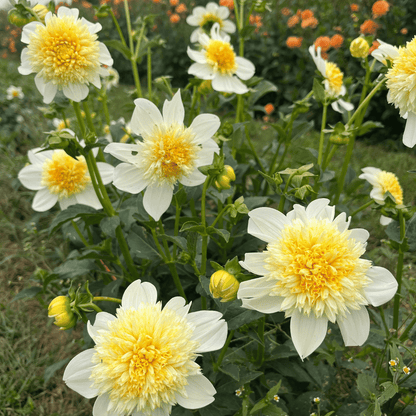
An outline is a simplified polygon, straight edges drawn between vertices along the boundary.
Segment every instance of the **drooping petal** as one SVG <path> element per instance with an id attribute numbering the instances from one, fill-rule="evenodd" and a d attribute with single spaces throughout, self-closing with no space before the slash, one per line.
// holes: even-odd
<path id="1" fill-rule="evenodd" d="M 58 200 L 58 196 L 55 194 L 51 194 L 47 188 L 43 188 L 38 191 L 37 192 L 32 203 L 32 209 L 35 211 L 40 212 L 44 212 L 50 209 L 55 205 Z"/>
<path id="2" fill-rule="evenodd" d="M 265 251 L 260 253 L 246 253 L 244 260 L 240 262 L 240 265 L 251 272 L 258 275 L 263 276 L 269 274 L 269 271 L 265 268 L 266 262 L 268 255 Z"/>
<path id="3" fill-rule="evenodd" d="M 188 46 L 187 51 L 188 56 L 193 60 L 198 63 L 201 64 L 207 64 L 206 55 L 204 52 L 200 51 L 196 51 L 192 49 Z"/>
<path id="4" fill-rule="evenodd" d="M 40 73 L 35 76 L 35 84 L 41 94 L 42 94 L 44 103 L 48 104 L 51 103 L 56 94 L 58 88 L 57 85 L 53 84 L 52 82 L 48 82 L 46 83 Z"/>
<path id="5" fill-rule="evenodd" d="M 365 298 L 374 306 L 378 306 L 382 305 L 392 299 L 396 292 L 398 287 L 398 283 L 390 271 L 382 267 L 375 266 L 368 269 L 367 276 L 373 281 L 370 285 L 364 288 Z"/>
<path id="6" fill-rule="evenodd" d="M 291 317 L 290 330 L 293 343 L 302 360 L 314 352 L 321 344 L 326 336 L 327 330 L 328 319 L 325 317 L 316 318 L 314 314 L 312 313 L 308 316 L 296 310 Z"/>
<path id="7" fill-rule="evenodd" d="M 239 289 L 237 294 L 237 298 L 242 300 L 250 298 L 258 298 L 263 297 L 271 293 L 271 289 L 275 286 L 276 282 L 272 280 L 270 280 L 266 277 L 262 277 L 246 281 L 240 283 Z M 273 297 L 276 302 L 277 297 Z M 242 262 L 239 263 L 243 266 Z"/>
<path id="8" fill-rule="evenodd" d="M 60 201 L 59 199 L 59 203 L 61 210 L 65 210 L 66 209 L 70 206 L 72 205 L 76 205 L 78 203 L 74 195 L 70 197 L 61 199 Z"/>
<path id="9" fill-rule="evenodd" d="M 351 229 L 350 232 L 349 239 L 353 239 L 357 241 L 362 243 L 366 243 L 370 235 L 368 231 L 364 229 Z"/>
<path id="10" fill-rule="evenodd" d="M 242 57 L 236 57 L 236 62 L 238 66 L 236 73 L 237 76 L 242 79 L 245 80 L 251 79 L 255 72 L 255 66 L 248 60 Z"/>
<path id="11" fill-rule="evenodd" d="M 92 369 L 94 365 L 92 362 L 92 358 L 95 353 L 95 349 L 91 348 L 82 352 L 73 358 L 68 364 L 64 372 L 63 379 L 67 386 L 81 395 L 86 398 L 92 398 L 98 395 L 98 390 L 92 387 L 93 382 L 90 378 Z"/>
<path id="12" fill-rule="evenodd" d="M 405 130 L 403 136 L 403 144 L 408 147 L 411 148 L 415 147 L 416 141 L 416 114 L 412 112 L 409 111 L 408 116 L 406 123 Z"/>
<path id="13" fill-rule="evenodd" d="M 148 180 L 144 179 L 140 176 L 140 172 L 136 166 L 126 163 L 122 163 L 117 165 L 114 171 L 114 176 L 113 183 L 115 187 L 125 192 L 136 194 L 140 192 L 148 186 Z"/>
<path id="14" fill-rule="evenodd" d="M 211 139 L 208 139 L 202 146 L 202 148 L 198 154 L 197 158 L 195 161 L 196 167 L 211 165 L 213 161 L 214 157 L 214 153 L 219 153 L 219 148 L 215 141 Z"/>
<path id="15" fill-rule="evenodd" d="M 76 102 L 79 102 L 83 100 L 88 96 L 89 90 L 88 86 L 84 84 L 76 84 L 68 83 L 68 85 L 64 85 L 63 88 L 63 92 L 66 97 Z"/>
<path id="16" fill-rule="evenodd" d="M 144 207 L 147 213 L 153 217 L 155 221 L 158 221 L 162 215 L 169 207 L 172 200 L 173 194 L 173 189 L 168 185 L 149 185 L 146 190 L 144 195 L 143 202 Z"/>
<path id="17" fill-rule="evenodd" d="M 126 309 L 131 308 L 137 309 L 141 303 L 150 304 L 156 304 L 157 298 L 157 291 L 154 285 L 148 282 L 141 282 L 140 280 L 136 280 L 128 286 L 123 295 L 122 300 L 121 306 Z"/>
<path id="18" fill-rule="evenodd" d="M 138 135 L 150 136 L 155 125 L 162 124 L 163 120 L 162 116 L 155 104 L 148 100 L 141 98 L 139 98 L 134 101 L 136 107 L 133 113 L 131 123 L 131 127 L 132 131 Z"/>
<path id="19" fill-rule="evenodd" d="M 188 70 L 188 74 L 193 75 L 194 75 L 198 78 L 204 80 L 211 80 L 215 77 L 215 73 L 212 66 L 206 63 L 193 63 Z"/>
<path id="20" fill-rule="evenodd" d="M 170 125 L 174 123 L 183 124 L 185 112 L 181 97 L 180 91 L 179 89 L 173 97 L 171 101 L 165 100 L 163 107 L 163 118 L 166 124 Z"/>
<path id="21" fill-rule="evenodd" d="M 228 75 L 222 75 L 218 71 L 212 81 L 212 88 L 217 91 L 222 92 L 240 94 L 244 94 L 249 91 L 245 84 L 242 83 L 237 77 Z"/>
<path id="22" fill-rule="evenodd" d="M 182 177 L 179 181 L 181 183 L 186 186 L 197 186 L 205 182 L 206 178 L 207 177 L 203 174 L 197 169 L 196 169 L 186 177 Z"/>
<path id="23" fill-rule="evenodd" d="M 110 401 L 110 397 L 108 394 L 99 395 L 95 402 L 93 408 L 93 416 L 109 416 L 108 408 Z"/>
<path id="24" fill-rule="evenodd" d="M 364 306 L 357 310 L 350 310 L 350 314 L 347 314 L 345 318 L 339 318 L 338 322 L 344 342 L 346 346 L 361 346 L 367 339 L 369 334 L 370 326 L 370 322 L 368 313 L 366 308 Z"/>
<path id="25" fill-rule="evenodd" d="M 39 190 L 45 187 L 41 184 L 42 180 L 42 170 L 41 166 L 37 165 L 28 165 L 23 168 L 19 173 L 18 178 L 23 185 L 27 188 L 31 190 Z"/>
<path id="26" fill-rule="evenodd" d="M 277 210 L 272 208 L 257 208 L 249 212 L 248 233 L 268 243 L 275 241 L 279 238 L 283 229 L 289 222 L 284 214 Z"/>
<path id="27" fill-rule="evenodd" d="M 201 114 L 194 118 L 194 119 L 189 127 L 195 134 L 196 136 L 194 140 L 198 144 L 202 144 L 209 140 L 216 133 L 219 128 L 221 123 L 219 117 L 215 115 L 211 114 Z"/>
<path id="28" fill-rule="evenodd" d="M 198 409 L 206 406 L 214 401 L 214 395 L 216 391 L 211 382 L 207 378 L 200 374 L 196 375 L 188 376 L 187 379 L 188 384 L 185 388 L 187 397 L 177 393 L 175 397 L 179 405 L 187 409 Z"/>

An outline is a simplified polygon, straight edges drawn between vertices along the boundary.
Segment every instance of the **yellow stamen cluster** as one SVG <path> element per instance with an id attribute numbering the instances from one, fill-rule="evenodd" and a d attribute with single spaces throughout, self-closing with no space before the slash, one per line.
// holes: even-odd
<path id="1" fill-rule="evenodd" d="M 99 44 L 96 34 L 91 34 L 86 23 L 71 16 L 56 17 L 54 14 L 47 22 L 46 26 L 38 25 L 35 32 L 30 35 L 30 41 L 28 45 L 28 55 L 32 66 L 35 72 L 41 73 L 45 81 L 50 81 L 60 86 L 65 86 L 69 84 L 77 84 L 89 82 L 97 72 L 100 66 L 99 58 L 100 56 Z"/>
<path id="2" fill-rule="evenodd" d="M 213 67 L 215 71 L 217 71 L 223 74 L 231 75 L 235 73 L 237 69 L 236 56 L 232 46 L 227 42 L 220 40 L 210 40 L 206 48 L 206 57 L 207 63 Z"/>
<path id="3" fill-rule="evenodd" d="M 382 189 L 383 194 L 389 192 L 394 198 L 397 204 L 403 204 L 403 191 L 399 183 L 398 179 L 396 175 L 390 172 L 385 171 L 381 171 L 378 175 L 378 181 Z"/>
<path id="4" fill-rule="evenodd" d="M 337 315 L 345 316 L 347 310 L 357 310 L 367 303 L 362 290 L 370 283 L 370 279 L 365 275 L 372 264 L 367 260 L 359 259 L 365 250 L 364 244 L 353 239 L 349 239 L 351 231 L 346 230 L 341 233 L 335 224 L 326 219 L 320 220 L 312 218 L 308 220 L 307 224 L 300 220 L 295 220 L 283 229 L 281 238 L 275 242 L 269 244 L 267 248 L 268 255 L 265 266 L 270 272 L 267 276 L 276 283 L 273 289 L 273 294 L 284 298 L 281 309 L 285 311 L 287 316 L 291 316 L 296 309 L 309 316 L 312 311 L 316 317 L 326 316 L 330 321 L 335 322 Z"/>
<path id="5" fill-rule="evenodd" d="M 41 184 L 47 187 L 52 194 L 58 194 L 60 199 L 66 198 L 84 191 L 91 181 L 90 177 L 88 173 L 88 168 L 84 156 L 79 156 L 77 160 L 69 156 L 62 150 L 56 150 L 53 154 L 51 159 L 47 159 L 42 166 L 42 179 Z"/>
<path id="6" fill-rule="evenodd" d="M 333 95 L 339 95 L 341 92 L 342 87 L 343 83 L 343 74 L 335 63 L 330 62 L 326 62 L 326 76 L 325 76 L 329 84 L 330 90 Z"/>
<path id="7" fill-rule="evenodd" d="M 197 156 L 201 149 L 194 141 L 195 135 L 192 130 L 187 128 L 182 125 L 176 123 L 169 125 L 162 124 L 155 126 L 151 135 L 143 143 L 143 149 L 141 152 L 142 160 L 145 165 L 140 168 L 144 169 L 143 176 L 151 182 L 160 184 L 167 183 L 173 185 L 183 177 L 187 176 L 195 169 Z"/>
<path id="8" fill-rule="evenodd" d="M 218 23 L 222 29 L 223 25 L 224 25 L 222 19 L 214 14 L 210 13 L 206 13 L 201 20 L 199 24 L 202 27 L 206 25 L 207 24 L 213 25 L 214 23 Z"/>
<path id="9" fill-rule="evenodd" d="M 95 387 L 103 394 L 107 393 L 110 397 L 110 409 L 115 413 L 129 415 L 136 411 L 150 416 L 155 409 L 160 408 L 170 412 L 170 407 L 176 403 L 175 394 L 179 392 L 186 394 L 184 388 L 188 383 L 187 376 L 199 374 L 199 367 L 194 361 L 196 357 L 195 351 L 200 343 L 190 340 L 194 329 L 185 318 L 178 315 L 175 311 L 166 308 L 162 310 L 160 303 L 154 305 L 142 303 L 138 309 L 118 309 L 116 319 L 108 323 L 109 331 L 100 331 L 100 335 L 96 339 L 95 353 L 92 360 L 95 364 L 91 376 Z"/>

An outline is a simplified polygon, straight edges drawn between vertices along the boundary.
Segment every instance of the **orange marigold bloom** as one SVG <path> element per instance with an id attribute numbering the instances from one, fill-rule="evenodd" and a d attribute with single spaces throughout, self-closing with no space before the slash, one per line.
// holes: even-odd
<path id="1" fill-rule="evenodd" d="M 174 24 L 178 23 L 180 20 L 180 16 L 177 14 L 175 13 L 170 16 L 170 22 Z"/>
<path id="2" fill-rule="evenodd" d="M 379 26 L 377 23 L 370 19 L 369 19 L 365 21 L 364 22 L 360 27 L 360 33 L 366 35 L 374 35 L 377 30 Z"/>
<path id="3" fill-rule="evenodd" d="M 300 19 L 297 15 L 294 15 L 290 17 L 287 22 L 287 26 L 290 28 L 293 27 L 299 23 Z"/>
<path id="4" fill-rule="evenodd" d="M 321 55 L 322 59 L 327 60 L 328 60 L 329 56 L 328 53 L 324 52 L 321 52 Z"/>
<path id="5" fill-rule="evenodd" d="M 175 10 L 177 14 L 183 13 L 187 11 L 187 8 L 185 4 L 183 3 L 182 3 L 178 5 Z"/>
<path id="6" fill-rule="evenodd" d="M 231 12 L 234 8 L 234 1 L 232 0 L 220 0 L 219 3 L 220 6 L 224 6 L 229 8 L 229 9 Z"/>
<path id="7" fill-rule="evenodd" d="M 343 36 L 339 34 L 336 34 L 332 36 L 330 40 L 330 46 L 336 49 L 338 49 L 342 46 L 344 41 L 344 37 Z"/>
<path id="8" fill-rule="evenodd" d="M 356 4 L 354 3 L 350 5 L 351 12 L 358 12 L 359 10 L 359 6 Z"/>
<path id="9" fill-rule="evenodd" d="M 319 22 L 318 21 L 315 17 L 311 17 L 311 18 L 303 20 L 301 24 L 301 27 L 304 28 L 310 27 L 312 28 L 316 28 Z"/>
<path id="10" fill-rule="evenodd" d="M 380 46 L 380 43 L 377 41 L 373 41 L 372 45 L 369 50 L 368 53 L 369 55 Z"/>
<path id="11" fill-rule="evenodd" d="M 291 13 L 292 13 L 290 9 L 286 7 L 283 7 L 281 10 L 282 15 L 287 16 L 291 15 Z"/>
<path id="12" fill-rule="evenodd" d="M 178 5 L 179 4 L 179 0 L 169 0 L 170 5 L 174 7 Z"/>
<path id="13" fill-rule="evenodd" d="M 321 47 L 321 51 L 324 52 L 325 52 L 330 49 L 331 45 L 330 38 L 327 36 L 321 36 L 317 38 L 314 43 L 316 49 L 319 47 Z"/>
<path id="14" fill-rule="evenodd" d="M 287 46 L 292 49 L 299 48 L 301 47 L 303 38 L 301 37 L 291 36 L 287 38 L 286 43 Z"/>
<path id="15" fill-rule="evenodd" d="M 310 19 L 310 18 L 314 17 L 314 15 L 313 11 L 312 11 L 308 9 L 305 10 L 301 12 L 301 16 L 302 20 Z"/>
<path id="16" fill-rule="evenodd" d="M 388 2 L 384 0 L 379 0 L 375 2 L 372 7 L 373 17 L 375 18 L 380 17 L 384 15 L 389 11 L 389 7 L 390 7 Z"/>
<path id="17" fill-rule="evenodd" d="M 408 34 L 408 29 L 406 28 L 402 28 L 400 31 L 401 34 L 406 35 Z"/>

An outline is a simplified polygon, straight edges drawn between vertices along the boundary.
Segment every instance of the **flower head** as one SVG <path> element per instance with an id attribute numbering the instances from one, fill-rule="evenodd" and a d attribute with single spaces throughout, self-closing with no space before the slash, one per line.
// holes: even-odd
<path id="1" fill-rule="evenodd" d="M 220 0 L 219 3 L 220 6 L 224 6 L 228 8 L 230 11 L 234 10 L 234 1 L 232 0 Z"/>
<path id="2" fill-rule="evenodd" d="M 88 331 L 95 343 L 95 347 L 84 351 L 71 360 L 64 373 L 63 379 L 68 386 L 87 398 L 98 397 L 95 403 L 93 413 L 102 416 L 122 416 L 126 415 L 161 416 L 169 415 L 173 406 L 177 403 L 185 408 L 196 409 L 206 406 L 214 400 L 215 389 L 208 379 L 201 374 L 201 369 L 195 361 L 199 353 L 218 350 L 224 345 L 227 334 L 227 324 L 216 311 L 203 311 L 188 313 L 190 306 L 180 297 L 173 298 L 162 308 L 161 302 L 157 302 L 157 290 L 152 284 L 138 280 L 131 284 L 126 290 L 122 298 L 121 307 L 117 309 L 115 316 L 105 312 L 98 313 L 94 324 L 88 323 Z"/>
<path id="3" fill-rule="evenodd" d="M 199 35 L 199 40 L 202 50 L 196 51 L 188 47 L 187 53 L 190 58 L 196 62 L 188 69 L 188 73 L 205 80 L 212 80 L 212 88 L 217 91 L 230 93 L 243 94 L 248 92 L 248 88 L 239 79 L 248 80 L 253 76 L 255 71 L 254 65 L 248 60 L 235 54 L 228 35 L 223 37 L 220 33 L 220 26 L 216 22 L 211 29 L 211 38 L 205 34 Z"/>
<path id="4" fill-rule="evenodd" d="M 284 6 L 281 10 L 281 14 L 284 16 L 290 16 L 292 12 L 291 11 L 289 8 L 285 7 Z"/>
<path id="5" fill-rule="evenodd" d="M 409 367 L 405 366 L 404 366 L 402 370 L 405 375 L 406 373 L 406 375 L 410 373 L 411 371 L 411 369 Z"/>
<path id="6" fill-rule="evenodd" d="M 220 302 L 227 302 L 235 299 L 239 287 L 239 283 L 237 279 L 231 274 L 224 270 L 219 270 L 211 275 L 209 289 L 211 293 L 214 298 L 222 298 Z"/>
<path id="7" fill-rule="evenodd" d="M 352 13 L 359 11 L 359 6 L 356 4 L 354 3 L 350 5 L 351 12 L 354 12 Z"/>
<path id="8" fill-rule="evenodd" d="M 102 29 L 100 23 L 93 24 L 84 19 L 78 19 L 79 10 L 60 6 L 56 16 L 50 12 L 45 16 L 45 24 L 36 21 L 28 24 L 23 28 L 22 41 L 29 45 L 21 52 L 22 63 L 18 70 L 23 76 L 34 72 L 37 73 L 35 80 L 36 86 L 42 95 L 45 103 L 51 103 L 58 90 L 62 90 L 65 96 L 74 101 L 79 102 L 87 96 L 89 91 L 87 84 L 91 83 L 99 89 L 101 86 L 100 75 L 106 75 L 107 71 L 102 67 L 102 63 L 110 66 L 114 63 L 106 46 L 97 40 L 97 32 Z"/>
<path id="9" fill-rule="evenodd" d="M 176 13 L 175 13 L 170 16 L 170 22 L 174 24 L 178 23 L 180 20 L 180 16 Z"/>
<path id="10" fill-rule="evenodd" d="M 218 146 L 211 138 L 220 126 L 220 121 L 217 116 L 209 114 L 201 114 L 194 119 L 191 125 L 187 127 L 183 124 L 184 116 L 184 109 L 181 98 L 179 90 L 170 102 L 166 100 L 163 106 L 163 116 L 152 102 L 145 99 L 135 99 L 135 107 L 131 122 L 131 128 L 134 133 L 141 136 L 143 140 L 132 144 L 118 143 L 112 143 L 107 146 L 104 151 L 123 161 L 114 170 L 114 185 L 122 191 L 136 194 L 146 189 L 143 201 L 145 210 L 157 221 L 168 208 L 172 199 L 174 186 L 178 181 L 186 186 L 196 186 L 202 184 L 206 178 L 198 169 L 198 167 L 212 164 L 214 152 L 218 152 Z"/>
<path id="11" fill-rule="evenodd" d="M 18 177 L 21 183 L 28 189 L 37 191 L 32 204 L 33 210 L 40 212 L 46 211 L 53 207 L 58 201 L 62 210 L 71 205 L 78 204 L 82 204 L 90 206 L 96 209 L 101 209 L 102 207 L 95 193 L 84 157 L 80 156 L 76 159 L 66 154 L 64 150 L 52 150 L 44 151 L 40 148 L 36 148 L 29 151 L 28 154 L 30 165 L 26 166 L 19 172 Z M 111 183 L 113 175 L 113 167 L 107 163 L 97 162 L 98 168 L 102 177 L 104 184 Z"/>
<path id="12" fill-rule="evenodd" d="M 397 282 L 387 269 L 372 266 L 370 261 L 360 258 L 364 253 L 369 234 L 366 230 L 356 229 L 348 230 L 349 221 L 344 212 L 334 219 L 335 207 L 329 206 L 329 200 L 317 199 L 309 204 L 307 208 L 297 205 L 286 216 L 273 208 L 259 208 L 249 212 L 248 232 L 267 243 L 267 249 L 260 253 L 248 253 L 240 264 L 249 271 L 262 277 L 241 283 L 237 297 L 243 300 L 243 307 L 256 310 L 264 313 L 285 312 L 286 316 L 291 318 L 291 334 L 294 345 L 302 359 L 308 356 L 321 344 L 327 333 L 327 321 L 338 322 L 346 346 L 362 345 L 369 335 L 369 317 L 365 305 L 380 305 L 390 300 L 397 290 Z"/>
<path id="13" fill-rule="evenodd" d="M 103 82 L 107 90 L 109 90 L 114 87 L 116 87 L 119 85 L 119 81 L 120 77 L 118 72 L 115 68 L 109 67 L 108 69 L 107 67 L 108 75 L 103 80 Z"/>
<path id="14" fill-rule="evenodd" d="M 228 33 L 235 33 L 236 27 L 234 23 L 228 19 L 230 12 L 229 8 L 224 6 L 219 6 L 215 3 L 209 2 L 206 7 L 198 6 L 194 8 L 191 15 L 187 17 L 186 22 L 192 26 L 198 26 L 198 28 L 192 32 L 190 41 L 194 43 L 199 41 L 199 35 L 204 34 L 206 30 L 210 31 L 212 27 L 216 22 L 219 26 L 219 34 L 224 37 Z"/>
<path id="15" fill-rule="evenodd" d="M 313 11 L 309 9 L 306 9 L 301 12 L 301 18 L 302 20 L 306 20 L 311 18 L 315 16 L 314 15 Z"/>
<path id="16" fill-rule="evenodd" d="M 336 64 L 323 59 L 321 55 L 321 49 L 319 46 L 316 51 L 314 44 L 309 47 L 309 51 L 316 65 L 318 70 L 323 76 L 325 78 L 324 83 L 325 89 L 330 96 L 335 99 L 339 98 L 330 105 L 336 111 L 342 113 L 343 110 L 350 111 L 354 108 L 352 104 L 347 102 L 340 98 L 346 94 L 346 89 L 343 83 L 343 74 Z"/>
<path id="17" fill-rule="evenodd" d="M 316 28 L 319 22 L 318 21 L 315 17 L 310 17 L 310 18 L 302 20 L 301 25 L 302 28 L 308 28 L 308 27 L 312 28 Z"/>
<path id="18" fill-rule="evenodd" d="M 377 23 L 370 19 L 367 19 L 369 20 L 364 21 L 362 25 L 360 27 L 360 33 L 366 35 L 371 35 L 375 34 L 379 26 Z"/>
<path id="19" fill-rule="evenodd" d="M 52 121 L 52 122 L 54 126 L 57 131 L 61 131 L 69 127 L 70 125 L 70 119 L 64 119 L 66 120 L 55 118 Z"/>
<path id="20" fill-rule="evenodd" d="M 301 47 L 303 39 L 302 37 L 291 36 L 287 38 L 286 43 L 287 46 L 292 49 L 299 48 Z"/>
<path id="21" fill-rule="evenodd" d="M 342 46 L 344 41 L 344 37 L 343 36 L 339 34 L 336 34 L 332 36 L 330 40 L 330 46 L 334 48 L 334 49 L 338 49 Z"/>
<path id="22" fill-rule="evenodd" d="M 300 22 L 300 20 L 299 16 L 295 15 L 294 15 L 290 17 L 287 22 L 287 26 L 290 28 L 294 27 L 296 25 Z"/>
<path id="23" fill-rule="evenodd" d="M 353 40 L 350 45 L 350 52 L 353 57 L 358 58 L 366 58 L 368 55 L 370 47 L 368 43 L 364 38 L 360 36 Z"/>
<path id="24" fill-rule="evenodd" d="M 264 106 L 264 109 L 267 115 L 270 115 L 275 109 L 274 105 L 271 103 L 269 103 Z"/>
<path id="25" fill-rule="evenodd" d="M 66 330 L 71 328 L 75 325 L 77 321 L 76 317 L 72 311 L 70 305 L 70 301 L 68 297 L 64 296 L 58 296 L 51 301 L 48 308 L 48 317 L 55 318 L 54 323 L 56 325 L 62 330 Z"/>
<path id="26" fill-rule="evenodd" d="M 327 36 L 321 36 L 317 38 L 314 43 L 315 48 L 316 50 L 319 46 L 320 47 L 322 52 L 325 52 L 329 50 L 331 46 L 330 42 L 330 38 Z"/>
<path id="27" fill-rule="evenodd" d="M 373 17 L 376 18 L 380 17 L 384 15 L 389 11 L 389 7 L 390 7 L 388 2 L 384 0 L 378 0 L 373 4 L 372 9 Z"/>
<path id="28" fill-rule="evenodd" d="M 9 100 L 13 100 L 15 98 L 22 99 L 24 98 L 24 94 L 21 87 L 16 87 L 12 85 L 8 87 L 6 91 L 7 96 L 5 97 Z"/>

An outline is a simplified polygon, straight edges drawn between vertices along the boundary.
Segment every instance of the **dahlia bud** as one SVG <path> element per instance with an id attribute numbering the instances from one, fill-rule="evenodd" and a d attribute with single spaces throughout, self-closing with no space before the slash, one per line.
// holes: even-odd
<path id="1" fill-rule="evenodd" d="M 24 12 L 15 8 L 11 9 L 8 13 L 8 21 L 12 24 L 18 27 L 21 27 L 27 24 L 32 21 L 36 20 L 34 16 L 27 12 L 26 11 Z"/>
<path id="2" fill-rule="evenodd" d="M 358 37 L 351 42 L 350 47 L 350 51 L 352 56 L 356 58 L 364 58 L 368 56 L 368 54 L 370 47 L 367 41 L 362 37 Z"/>
<path id="3" fill-rule="evenodd" d="M 68 297 L 64 296 L 58 296 L 52 300 L 48 308 L 48 316 L 54 318 L 55 318 L 54 324 L 58 326 L 62 330 L 66 330 L 71 328 L 75 326 L 77 319 L 71 309 L 70 305 L 70 301 Z"/>
<path id="4" fill-rule="evenodd" d="M 44 20 L 46 15 L 49 11 L 49 10 L 46 6 L 41 4 L 38 4 L 34 6 L 32 10 L 33 10 L 39 19 L 40 20 L 44 23 Z"/>
<path id="5" fill-rule="evenodd" d="M 231 274 L 223 270 L 221 270 L 216 272 L 211 276 L 209 289 L 211 293 L 214 298 L 222 298 L 220 302 L 227 302 L 235 299 L 236 297 L 239 286 L 238 280 Z"/>
<path id="6" fill-rule="evenodd" d="M 214 183 L 217 188 L 219 191 L 228 189 L 232 188 L 230 182 L 235 180 L 236 178 L 235 173 L 232 167 L 228 165 L 225 165 L 223 170 L 222 171 L 217 177 Z"/>
<path id="7" fill-rule="evenodd" d="M 349 137 L 344 135 L 334 134 L 333 133 L 330 137 L 329 141 L 334 144 L 341 145 L 345 145 L 349 143 Z"/>

